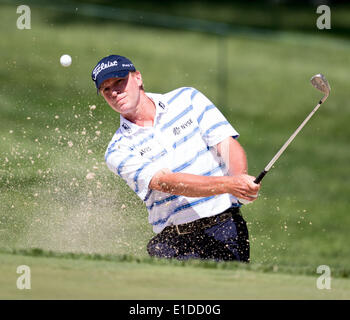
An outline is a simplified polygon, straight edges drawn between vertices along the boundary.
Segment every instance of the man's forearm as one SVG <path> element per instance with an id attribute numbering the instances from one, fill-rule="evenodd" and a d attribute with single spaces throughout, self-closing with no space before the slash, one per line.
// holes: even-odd
<path id="1" fill-rule="evenodd" d="M 184 173 L 173 173 L 167 169 L 161 169 L 152 179 L 149 186 L 152 189 L 172 194 L 190 197 L 205 197 L 227 193 L 231 194 L 238 198 L 251 201 L 256 199 L 256 194 L 258 191 L 260 186 L 252 182 L 255 178 L 244 174 L 232 176 L 219 176 L 215 177 L 209 176 L 202 176 Z"/>
<path id="2" fill-rule="evenodd" d="M 220 176 L 219 177 L 201 176 L 192 174 L 182 173 L 160 172 L 151 180 L 150 187 L 151 189 L 155 189 L 159 191 L 177 195 L 182 195 L 190 197 L 205 197 L 219 194 L 228 193 L 229 183 L 232 183 L 228 177 L 224 177 Z"/>

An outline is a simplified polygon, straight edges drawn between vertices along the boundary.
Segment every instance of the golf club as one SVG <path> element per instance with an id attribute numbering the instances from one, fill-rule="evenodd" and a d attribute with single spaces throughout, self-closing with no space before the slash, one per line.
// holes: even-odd
<path id="1" fill-rule="evenodd" d="M 307 117 L 290 137 L 267 165 L 264 169 L 256 178 L 254 182 L 257 184 L 261 182 L 264 177 L 288 146 L 309 120 L 319 108 L 325 101 L 329 95 L 330 91 L 330 87 L 328 82 L 323 74 L 317 74 L 312 77 L 310 81 L 313 86 L 324 94 L 323 98 L 319 102 L 317 105 Z"/>

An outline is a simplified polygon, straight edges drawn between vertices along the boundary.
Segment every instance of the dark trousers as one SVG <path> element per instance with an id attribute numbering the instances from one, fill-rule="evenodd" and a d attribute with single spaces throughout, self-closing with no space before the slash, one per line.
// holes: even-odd
<path id="1" fill-rule="evenodd" d="M 206 228 L 197 229 L 191 233 L 183 234 L 179 234 L 174 227 L 168 227 L 151 239 L 147 246 L 147 250 L 150 256 L 161 258 L 175 258 L 181 260 L 192 258 L 203 259 L 212 259 L 218 261 L 233 261 L 249 262 L 250 256 L 250 248 L 248 230 L 245 221 L 237 208 L 230 208 L 224 212 L 232 212 L 232 215 L 226 220 Z"/>

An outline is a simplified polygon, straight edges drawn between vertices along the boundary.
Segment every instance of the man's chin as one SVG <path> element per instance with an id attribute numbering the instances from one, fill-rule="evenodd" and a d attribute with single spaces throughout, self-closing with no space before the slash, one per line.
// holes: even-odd
<path id="1" fill-rule="evenodd" d="M 130 112 L 130 109 L 128 105 L 124 104 L 120 106 L 119 106 L 118 110 L 120 110 L 119 112 L 123 113 Z"/>

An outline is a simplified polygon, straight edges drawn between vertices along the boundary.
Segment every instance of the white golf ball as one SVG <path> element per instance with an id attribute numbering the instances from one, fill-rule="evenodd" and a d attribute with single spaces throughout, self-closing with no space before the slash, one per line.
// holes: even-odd
<path id="1" fill-rule="evenodd" d="M 60 58 L 60 62 L 62 66 L 67 67 L 71 65 L 72 61 L 72 59 L 70 55 L 66 54 L 62 55 Z"/>

